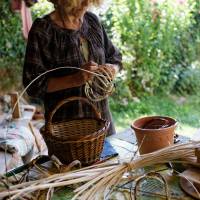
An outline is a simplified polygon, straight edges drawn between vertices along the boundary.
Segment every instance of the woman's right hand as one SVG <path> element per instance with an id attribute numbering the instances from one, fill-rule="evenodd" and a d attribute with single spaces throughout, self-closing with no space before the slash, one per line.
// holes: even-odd
<path id="1" fill-rule="evenodd" d="M 80 72 L 80 77 L 83 83 L 85 83 L 90 80 L 93 78 L 91 77 L 95 74 L 89 73 L 92 72 L 95 72 L 98 68 L 98 64 L 92 61 L 91 61 L 87 63 L 82 66 L 82 69 L 86 70 L 88 70 L 86 71 L 81 70 L 80 70 L 79 74 Z M 87 72 L 88 71 L 91 71 L 90 72 Z"/>

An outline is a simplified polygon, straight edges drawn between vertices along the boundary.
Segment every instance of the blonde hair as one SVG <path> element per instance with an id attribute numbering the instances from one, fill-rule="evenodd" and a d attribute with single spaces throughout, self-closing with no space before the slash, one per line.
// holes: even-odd
<path id="1" fill-rule="evenodd" d="M 93 6 L 99 6 L 102 1 L 103 0 L 48 0 L 53 3 L 55 8 L 58 9 L 62 17 L 71 15 L 75 16 L 79 16 L 79 15 L 86 7 Z"/>

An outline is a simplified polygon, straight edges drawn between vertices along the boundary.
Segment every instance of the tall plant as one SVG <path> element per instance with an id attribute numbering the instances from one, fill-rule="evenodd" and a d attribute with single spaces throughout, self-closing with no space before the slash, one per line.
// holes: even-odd
<path id="1" fill-rule="evenodd" d="M 113 22 L 112 33 L 114 37 L 113 38 L 123 52 L 124 58 L 124 65 L 127 72 L 127 82 L 133 95 L 140 95 L 146 93 L 152 93 L 161 88 L 161 82 L 162 84 L 162 88 L 166 91 L 170 91 L 175 83 L 177 78 L 176 74 L 179 69 L 177 66 L 186 66 L 191 62 L 194 52 L 192 52 L 192 45 L 189 43 L 190 37 L 188 30 L 192 22 L 191 13 L 194 6 L 193 1 L 189 2 L 184 1 L 180 2 L 170 0 L 164 1 L 129 0 L 114 0 L 113 6 L 111 8 Z"/>
<path id="2" fill-rule="evenodd" d="M 10 1 L 1 1 L 0 4 L 0 37 L 1 35 L 0 42 L 0 94 L 4 91 L 8 92 L 9 89 L 12 89 L 17 87 L 21 85 L 21 72 L 25 46 L 25 42 L 22 35 L 21 28 L 21 21 L 20 17 L 18 13 L 12 13 L 10 10 Z"/>
<path id="3" fill-rule="evenodd" d="M 0 57 L 4 57 L 19 58 L 23 57 L 24 53 L 24 46 L 25 48 L 24 41 L 22 36 L 21 27 L 21 21 L 20 17 L 18 13 L 12 13 L 10 9 L 10 2 L 8 1 L 1 1 L 0 4 L 0 37 L 1 35 L 0 44 Z"/>

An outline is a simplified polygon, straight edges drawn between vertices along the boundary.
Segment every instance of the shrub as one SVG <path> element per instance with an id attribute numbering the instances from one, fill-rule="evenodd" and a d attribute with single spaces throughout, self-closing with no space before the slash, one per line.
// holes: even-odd
<path id="1" fill-rule="evenodd" d="M 17 89 L 21 88 L 22 82 L 22 73 L 21 75 L 26 43 L 23 37 L 22 32 L 22 26 L 20 14 L 11 12 L 10 7 L 10 1 L 1 1 L 0 4 L 0 33 L 1 37 L 0 42 L 0 92 L 8 92 L 8 90 Z M 47 1 L 42 0 L 37 4 L 33 7 L 33 14 L 34 18 L 40 16 L 49 12 L 52 7 Z"/>
<path id="2" fill-rule="evenodd" d="M 0 3 L 0 17 L 1 15 L 0 22 L 0 33 L 1 37 L 0 42 L 0 57 L 5 57 L 20 58 L 24 56 L 24 50 L 25 46 L 24 41 L 22 36 L 21 25 L 21 21 L 20 17 L 18 13 L 12 13 L 10 10 L 9 6 L 10 2 L 8 1 L 4 1 Z"/>
<path id="3" fill-rule="evenodd" d="M 18 13 L 13 13 L 11 12 L 9 7 L 10 2 L 8 1 L 1 1 L 0 4 L 0 33 L 1 37 L 0 42 L 0 91 L 2 92 L 17 88 L 21 85 L 21 74 L 23 58 L 24 58 L 25 42 L 22 35 L 21 26 L 21 21 L 20 17 Z"/>
<path id="4" fill-rule="evenodd" d="M 38 3 L 34 4 L 34 7 L 33 5 L 32 10 L 33 18 L 40 17 L 51 12 L 53 9 L 53 4 L 49 2 L 46 0 L 40 0 Z"/>
<path id="5" fill-rule="evenodd" d="M 188 67 L 181 72 L 179 76 L 179 78 L 176 83 L 174 89 L 176 92 L 182 95 L 191 94 L 189 95 L 198 94 L 200 90 L 200 64 L 198 63 L 196 64 L 191 65 L 193 66 Z"/>
<path id="6" fill-rule="evenodd" d="M 134 96 L 140 96 L 146 93 L 152 94 L 158 91 L 161 91 L 169 93 L 173 88 L 179 76 L 179 72 L 191 64 L 197 58 L 196 47 L 198 45 L 192 35 L 193 34 L 196 38 L 196 33 L 191 28 L 194 22 L 194 17 L 192 13 L 195 9 L 195 0 L 187 1 L 189 2 L 178 3 L 178 1 L 161 1 L 157 1 L 135 0 L 114 0 L 110 13 L 112 13 L 112 33 L 114 41 L 123 53 L 124 65 L 127 72 L 126 81 L 131 91 Z"/>

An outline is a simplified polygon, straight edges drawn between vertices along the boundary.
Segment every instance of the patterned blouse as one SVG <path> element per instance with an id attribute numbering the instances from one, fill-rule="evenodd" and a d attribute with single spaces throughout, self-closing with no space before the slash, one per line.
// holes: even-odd
<path id="1" fill-rule="evenodd" d="M 35 78 L 46 71 L 57 67 L 70 66 L 74 66 L 80 68 L 85 64 L 85 60 L 80 48 L 80 38 L 87 40 L 89 53 L 89 60 L 97 63 L 101 65 L 106 63 L 117 64 L 121 69 L 121 54 L 113 45 L 96 15 L 90 12 L 86 12 L 83 21 L 81 28 L 78 30 L 64 29 L 59 26 L 47 15 L 42 18 L 38 18 L 35 20 L 29 33 L 28 41 L 26 51 L 23 74 L 23 83 L 25 87 Z M 61 69 L 44 75 L 32 84 L 27 91 L 30 96 L 42 99 L 44 103 L 45 111 L 45 119 L 48 120 L 49 113 L 51 112 L 59 101 L 72 96 L 85 97 L 84 86 L 67 89 L 49 93 L 47 93 L 47 85 L 49 77 L 59 77 L 73 74 L 79 71 L 75 69 Z M 94 112 L 91 107 L 79 101 L 68 103 L 58 110 L 55 115 L 54 121 L 62 120 L 80 117 L 94 117 Z M 108 135 L 114 134 L 115 130 L 112 121 L 111 113 L 110 113 L 107 99 L 106 99 L 96 103 L 92 102 L 100 112 L 102 117 L 110 121 L 111 124 Z"/>

